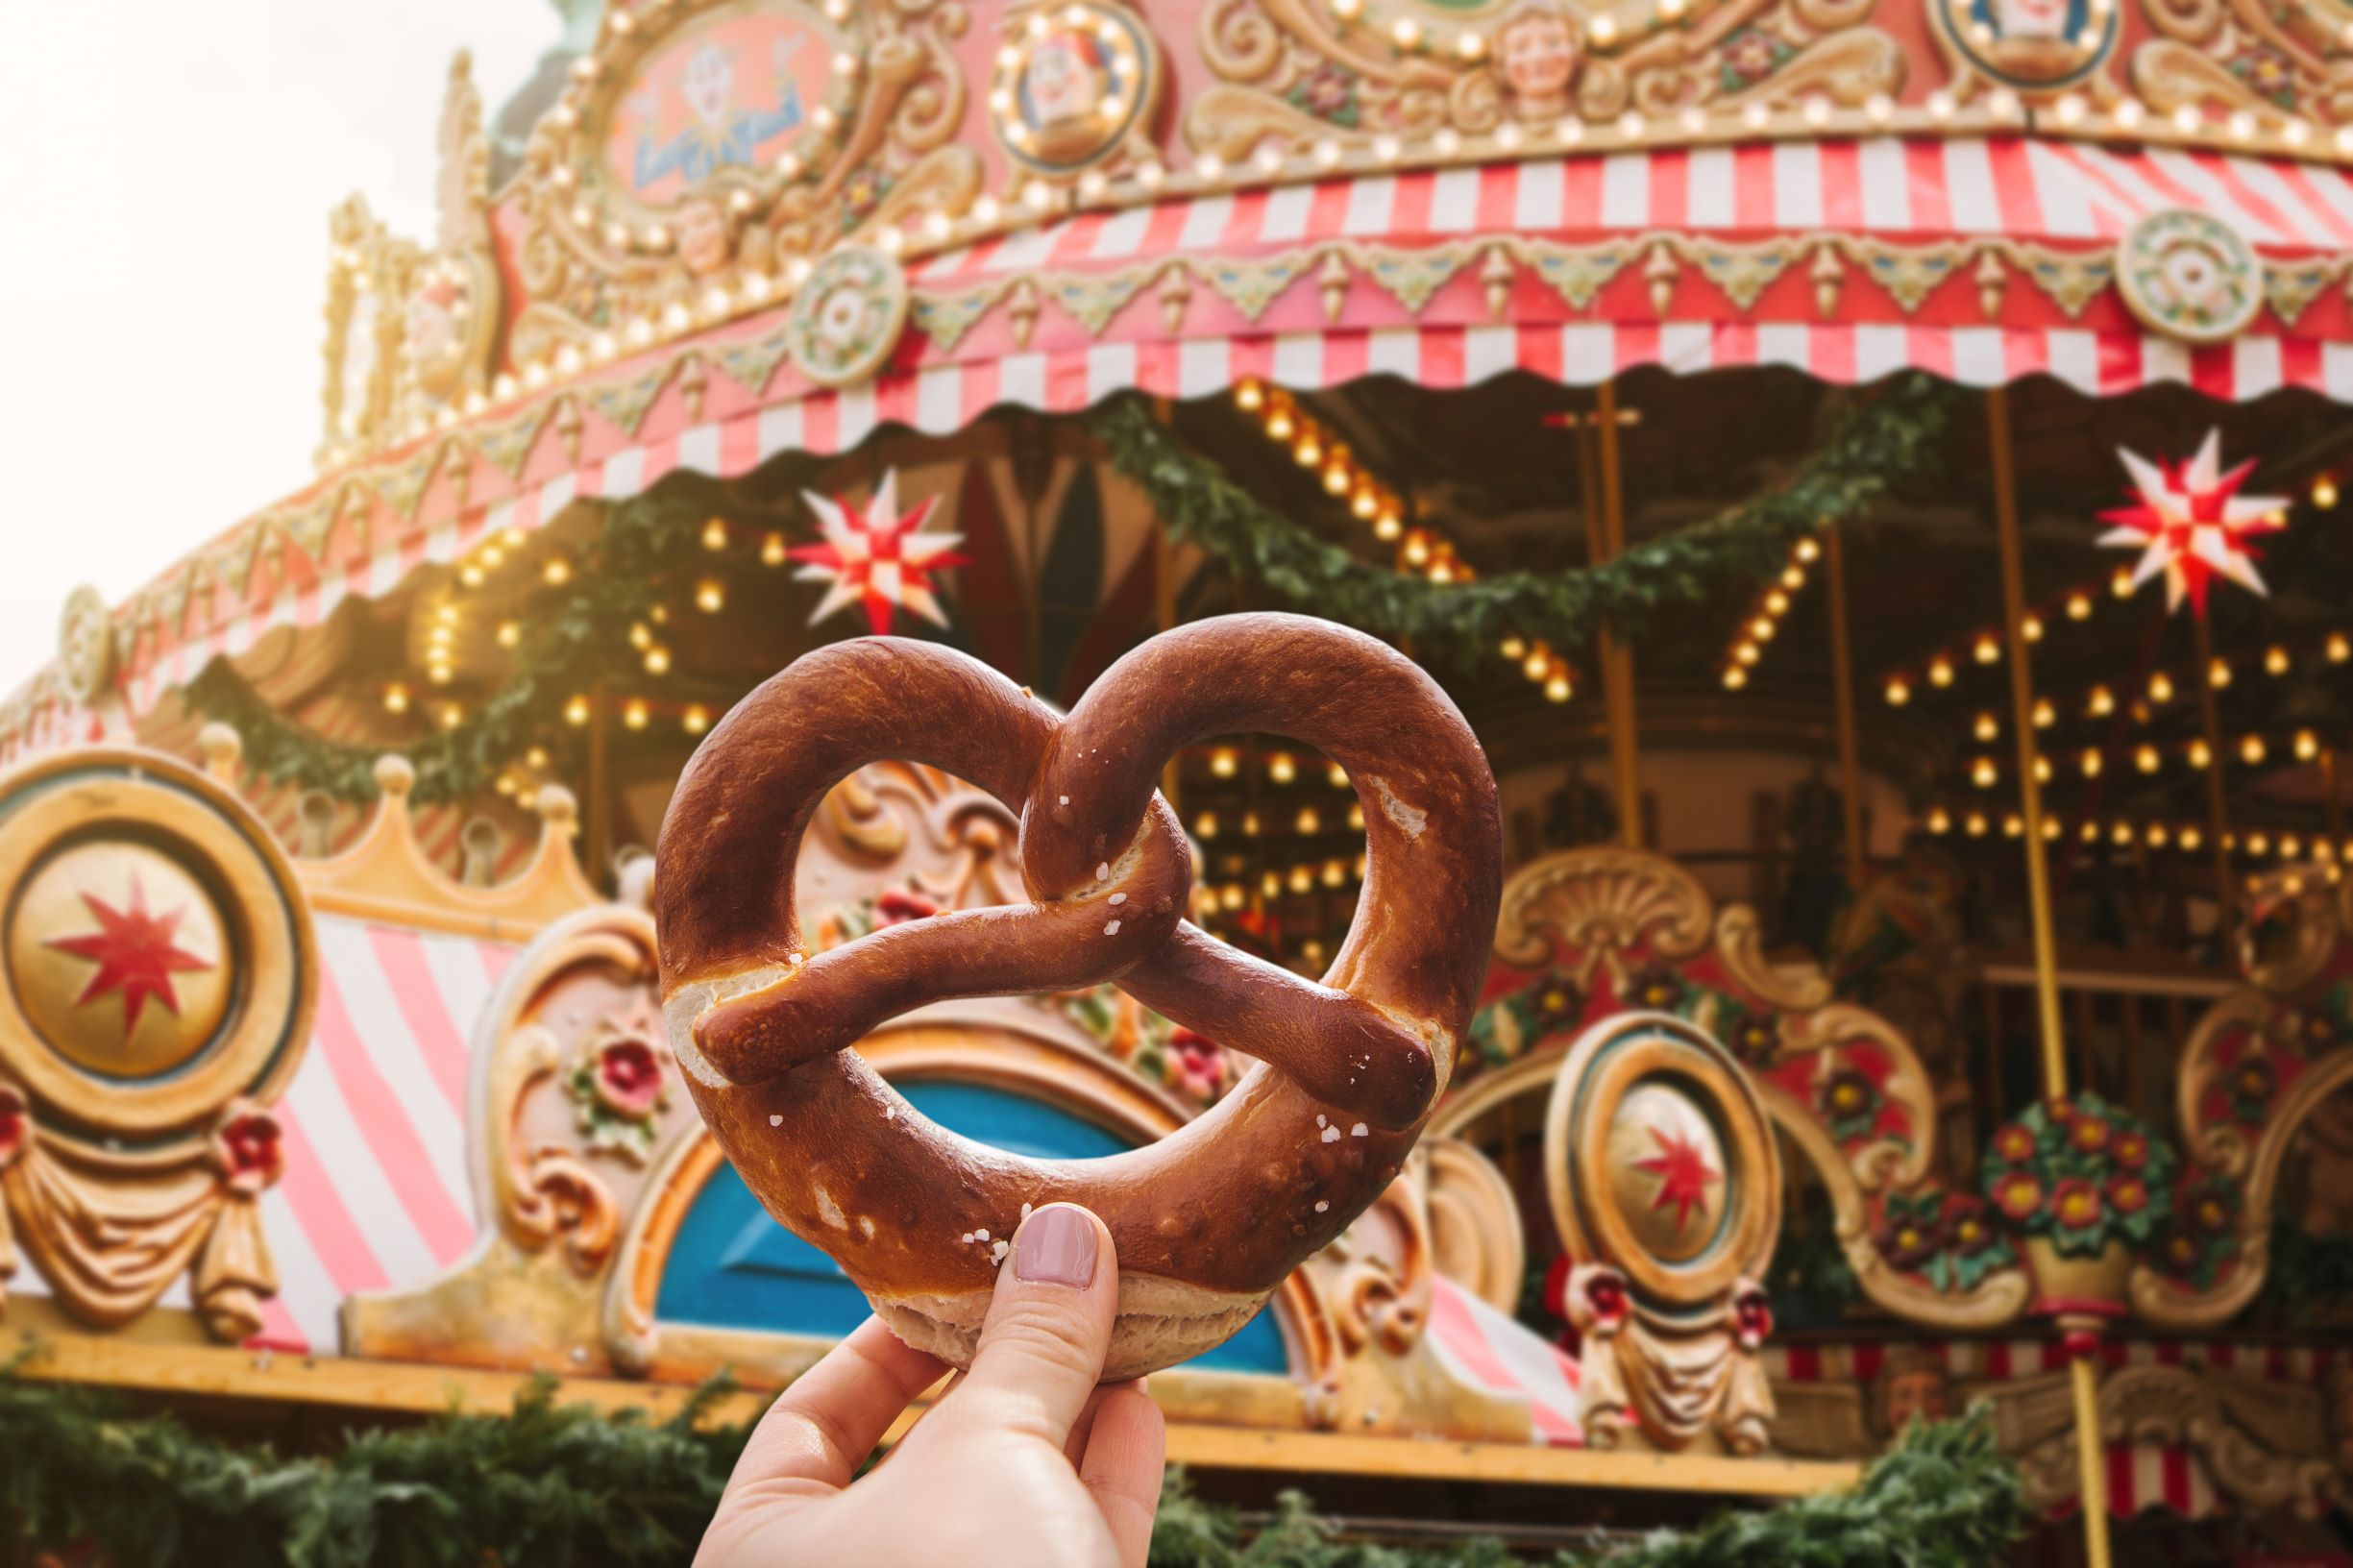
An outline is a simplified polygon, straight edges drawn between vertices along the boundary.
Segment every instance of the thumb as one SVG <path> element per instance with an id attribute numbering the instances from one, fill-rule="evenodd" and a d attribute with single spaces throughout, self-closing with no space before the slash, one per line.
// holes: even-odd
<path id="1" fill-rule="evenodd" d="M 1035 1211 L 1021 1224 L 998 1279 L 969 1372 L 957 1395 L 967 1417 L 976 1417 L 991 1428 L 1033 1434 L 1060 1450 L 1101 1377 L 1116 1309 L 1119 1272 L 1109 1231 L 1093 1213 L 1075 1205 L 1054 1204 Z"/>

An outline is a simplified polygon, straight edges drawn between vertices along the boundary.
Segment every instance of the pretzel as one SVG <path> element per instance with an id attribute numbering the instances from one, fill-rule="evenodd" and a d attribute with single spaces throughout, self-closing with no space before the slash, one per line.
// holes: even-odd
<path id="1" fill-rule="evenodd" d="M 1065 719 L 979 662 L 932 644 L 886 637 L 836 643 L 807 654 L 754 691 L 711 731 L 683 772 L 659 836 L 654 901 L 666 1027 L 705 1122 L 744 1180 L 779 1222 L 832 1256 L 903 1340 L 967 1366 L 1008 1243 L 1030 1208 L 1060 1200 L 1085 1205 L 1109 1225 L 1120 1264 L 1120 1307 L 1105 1380 L 1129 1378 L 1202 1353 L 1241 1327 L 1299 1262 L 1337 1236 L 1393 1179 L 1448 1078 L 1483 976 L 1500 898 L 1501 836 L 1496 786 L 1473 733 L 1442 691 L 1411 661 L 1364 635 L 1305 617 L 1258 613 L 1205 621 L 1153 638 L 1115 663 Z M 945 998 L 1075 990 L 1108 980 L 1175 1021 L 1259 1060 L 1223 1101 L 1159 1142 L 1097 1161 L 1035 1162 L 968 1141 L 925 1120 L 848 1047 L 903 1011 Z M 1188 840 L 1155 785 L 1164 758 L 1203 738 L 1238 732 L 1277 732 L 1323 751 L 1348 770 L 1367 821 L 1366 871 L 1352 929 L 1321 984 L 1243 954 L 1185 921 L 1192 870 Z M 944 912 L 807 955 L 795 900 L 795 866 L 803 832 L 829 788 L 860 767 L 890 758 L 932 765 L 968 781 L 1017 810 L 1026 904 Z"/>

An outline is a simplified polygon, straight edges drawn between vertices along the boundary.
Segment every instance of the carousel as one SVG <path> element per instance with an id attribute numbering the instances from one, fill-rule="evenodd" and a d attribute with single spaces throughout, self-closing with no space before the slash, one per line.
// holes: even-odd
<path id="1" fill-rule="evenodd" d="M 434 233 L 393 234 L 355 196 L 331 216 L 318 474 L 112 604 L 86 589 L 65 604 L 57 655 L 0 706 L 0 1335 L 28 1376 L 341 1412 L 502 1408 L 536 1374 L 601 1407 L 669 1409 L 722 1367 L 755 1391 L 785 1384 L 867 1311 L 835 1264 L 769 1219 L 697 1118 L 661 1030 L 648 897 L 661 816 L 697 740 L 754 684 L 818 644 L 877 633 L 945 642 L 1063 707 L 1152 632 L 1234 609 L 1301 609 L 1386 638 L 1439 678 L 1476 727 L 1502 787 L 1509 873 L 1473 1036 L 1406 1173 L 1232 1341 L 1154 1382 L 1176 1458 L 1207 1477 L 1284 1477 L 1361 1509 L 1566 1525 L 1834 1489 L 1921 1417 L 1979 1408 L 2044 1523 L 2036 1561 L 2171 1562 L 2345 1551 L 2353 1445 L 2353 846 L 2337 759 L 2353 737 L 2353 551 L 2333 531 L 2353 452 L 2353 12 L 2337 0 L 592 0 L 533 83 L 488 114 L 463 54 L 448 79 Z M 1249 1043 L 1200 1039 L 1109 988 L 926 1006 L 858 1047 L 930 1119 L 1024 1154 L 1083 1158 L 1155 1139 L 1217 1101 Z M 1320 975 L 1350 927 L 1372 796 L 1335 763 L 1275 736 L 1233 735 L 1170 760 L 1162 786 L 1194 842 L 1193 920 L 1252 954 Z M 845 779 L 813 823 L 796 879 L 821 943 L 1021 894 L 1016 815 L 956 777 L 895 763 Z"/>

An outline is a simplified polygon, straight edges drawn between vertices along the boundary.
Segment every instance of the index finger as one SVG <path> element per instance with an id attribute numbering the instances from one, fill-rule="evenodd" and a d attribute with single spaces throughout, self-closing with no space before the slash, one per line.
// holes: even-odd
<path id="1" fill-rule="evenodd" d="M 765 1487 L 836 1489 L 848 1485 L 857 1468 L 910 1402 L 948 1370 L 944 1362 L 902 1342 L 876 1318 L 869 1318 L 778 1396 L 747 1443 L 729 1486 Z"/>

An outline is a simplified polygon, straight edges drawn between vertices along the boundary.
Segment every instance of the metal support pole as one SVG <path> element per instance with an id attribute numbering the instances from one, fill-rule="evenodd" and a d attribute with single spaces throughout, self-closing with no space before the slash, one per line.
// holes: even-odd
<path id="1" fill-rule="evenodd" d="M 2043 1086 L 2046 1096 L 2056 1100 L 2067 1094 L 2067 1073 L 2039 781 L 2036 777 L 2030 649 L 2023 631 L 2025 613 L 2016 480 L 2005 388 L 1998 385 L 1988 392 L 1989 444 L 2002 577 L 2014 730 L 2018 738 L 2019 778 L 2034 948 Z M 2079 1482 L 2088 1568 L 2111 1568 L 2105 1466 L 2096 1410 L 2097 1372 L 2091 1360 L 2079 1355 L 2072 1362 L 2071 1378 L 2078 1444 Z"/>
<path id="2" fill-rule="evenodd" d="M 1867 851 L 1863 824 L 1858 738 L 1851 642 L 1850 616 L 1842 541 L 1837 530 L 1826 531 L 1826 559 L 1831 628 L 1835 709 L 1849 887 L 1859 893 L 1867 873 Z"/>
<path id="3" fill-rule="evenodd" d="M 1613 779 L 1623 842 L 1631 848 L 1643 847 L 1634 685 L 1630 648 L 1605 631 L 1600 638 Z M 1598 537 L 1593 558 L 1596 566 L 1616 556 L 1624 548 L 1621 473 L 1618 445 L 1619 413 L 1613 380 L 1605 380 L 1598 386 L 1594 425 L 1601 500 L 1598 517 L 1589 512 L 1588 532 Z"/>

